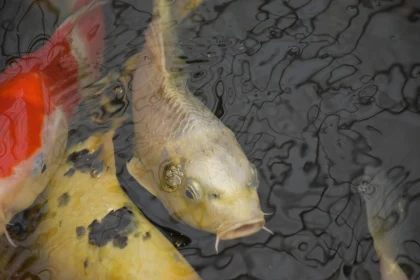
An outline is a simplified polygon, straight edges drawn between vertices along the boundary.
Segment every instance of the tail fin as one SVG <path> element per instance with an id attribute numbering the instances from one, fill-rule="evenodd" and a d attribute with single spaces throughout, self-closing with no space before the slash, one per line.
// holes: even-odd
<path id="1" fill-rule="evenodd" d="M 57 43 L 63 42 L 63 40 L 67 40 L 70 44 L 72 54 L 79 65 L 79 70 L 82 71 L 82 76 L 88 76 L 94 74 L 95 78 L 89 78 L 87 82 L 82 84 L 83 87 L 90 83 L 98 77 L 99 73 L 99 67 L 102 62 L 102 56 L 104 51 L 105 23 L 105 19 L 101 9 L 100 8 L 109 1 L 106 0 L 101 0 L 97 1 L 93 1 L 79 9 L 68 17 L 60 26 L 53 35 L 50 41 L 53 46 Z"/>
<path id="2" fill-rule="evenodd" d="M 133 91 L 138 89 L 146 95 L 148 92 L 153 91 L 162 86 L 162 79 L 169 78 L 169 72 L 165 69 L 172 68 L 171 65 L 175 64 L 171 57 L 172 53 L 171 46 L 175 45 L 178 39 L 176 27 L 190 12 L 200 4 L 202 0 L 179 0 L 170 2 L 166 0 L 154 0 L 153 17 L 148 29 L 145 34 L 145 41 L 144 49 L 141 54 L 137 64 L 137 80 L 133 85 Z M 180 66 L 177 60 L 177 66 Z M 166 53 L 170 53 L 167 57 Z M 172 74 L 171 78 L 175 78 Z"/>
<path id="3" fill-rule="evenodd" d="M 63 29 L 67 26 L 74 26 L 78 20 L 88 13 L 90 11 L 94 9 L 107 3 L 109 1 L 105 0 L 100 0 L 98 1 L 93 1 L 89 4 L 85 6 L 84 6 L 71 15 L 62 23 L 58 29 L 58 30 Z"/>
<path id="4" fill-rule="evenodd" d="M 94 1 L 84 6 L 68 17 L 53 34 L 51 38 L 42 49 L 39 50 L 38 56 L 45 60 L 43 72 L 54 78 L 54 86 L 62 89 L 55 93 L 55 102 L 64 106 L 66 112 L 72 112 L 74 106 L 80 102 L 81 97 L 87 93 L 79 91 L 90 85 L 98 79 L 100 74 L 105 44 L 105 23 L 102 6 L 109 1 L 105 0 Z M 58 55 L 65 48 L 66 55 Z"/>
<path id="5" fill-rule="evenodd" d="M 173 27 L 178 24 L 193 10 L 203 1 L 201 0 L 183 0 L 173 1 L 169 4 L 167 0 L 155 0 L 154 13 L 153 19 L 146 34 L 146 39 L 145 48 L 151 52 L 151 56 L 158 61 L 158 62 L 164 69 L 167 65 L 168 59 L 165 55 L 165 47 L 170 45 L 177 41 L 177 35 L 176 28 Z"/>

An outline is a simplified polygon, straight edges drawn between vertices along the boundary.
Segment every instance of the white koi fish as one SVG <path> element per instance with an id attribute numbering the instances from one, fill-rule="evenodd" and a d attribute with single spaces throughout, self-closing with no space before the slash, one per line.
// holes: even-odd
<path id="1" fill-rule="evenodd" d="M 195 228 L 217 234 L 216 251 L 220 240 L 233 239 L 248 236 L 264 229 L 272 233 L 264 227 L 265 221 L 257 191 L 259 184 L 257 169 L 248 159 L 235 137 L 234 133 L 229 129 L 202 103 L 186 88 L 186 77 L 176 73 L 176 77 L 167 70 L 171 60 L 169 53 L 174 50 L 169 46 L 177 40 L 173 25 L 183 18 L 197 5 L 196 1 L 174 1 L 156 0 L 154 17 L 146 34 L 146 42 L 133 77 L 133 120 L 136 134 L 134 155 L 127 166 L 129 172 L 141 185 L 158 198 L 175 218 Z"/>

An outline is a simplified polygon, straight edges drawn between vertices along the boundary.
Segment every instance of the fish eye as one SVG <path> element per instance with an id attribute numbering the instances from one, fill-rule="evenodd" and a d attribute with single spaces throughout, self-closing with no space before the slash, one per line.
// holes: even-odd
<path id="1" fill-rule="evenodd" d="M 192 179 L 188 179 L 185 191 L 185 196 L 191 200 L 198 200 L 201 196 L 200 186 L 198 182 Z"/>
<path id="2" fill-rule="evenodd" d="M 185 194 L 187 197 L 188 198 L 192 200 L 195 200 L 195 198 L 194 194 L 191 190 L 187 188 L 185 192 Z"/>

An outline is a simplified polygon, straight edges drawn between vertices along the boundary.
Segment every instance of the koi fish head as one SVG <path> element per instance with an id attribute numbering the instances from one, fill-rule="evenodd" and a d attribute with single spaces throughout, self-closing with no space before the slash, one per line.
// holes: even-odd
<path id="1" fill-rule="evenodd" d="M 157 197 L 162 201 L 173 216 L 195 228 L 211 232 L 217 235 L 219 239 L 233 239 L 247 236 L 257 232 L 262 229 L 265 223 L 264 215 L 261 209 L 257 189 L 259 185 L 257 168 L 251 164 L 237 142 L 232 132 L 225 128 L 219 127 L 218 129 L 204 128 L 200 131 L 189 136 L 167 144 L 162 159 L 157 178 L 159 183 L 156 192 Z"/>

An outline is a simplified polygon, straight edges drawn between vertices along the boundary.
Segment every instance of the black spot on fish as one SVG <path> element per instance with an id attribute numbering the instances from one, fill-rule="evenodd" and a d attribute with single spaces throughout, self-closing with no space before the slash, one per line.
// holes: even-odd
<path id="1" fill-rule="evenodd" d="M 46 164 L 44 164 L 42 169 L 41 173 L 44 173 L 45 172 L 47 168 Z"/>
<path id="2" fill-rule="evenodd" d="M 79 226 L 77 227 L 76 228 L 76 234 L 78 239 L 80 239 L 85 235 L 86 231 L 86 230 L 83 226 Z"/>
<path id="3" fill-rule="evenodd" d="M 118 235 L 114 238 L 113 242 L 113 246 L 119 248 L 123 249 L 124 248 L 127 246 L 128 237 L 124 235 L 122 236 Z"/>
<path id="4" fill-rule="evenodd" d="M 69 168 L 69 170 L 63 174 L 65 175 L 64 176 L 68 177 L 72 177 L 74 175 L 75 171 L 75 169 L 73 168 Z"/>
<path id="5" fill-rule="evenodd" d="M 58 199 L 59 202 L 58 206 L 61 207 L 66 206 L 70 200 L 70 197 L 68 193 L 66 192 L 67 193 L 63 193 Z"/>
<path id="6" fill-rule="evenodd" d="M 134 231 L 137 227 L 137 223 L 135 222 L 133 213 L 127 207 L 123 207 L 117 210 L 109 212 L 101 221 L 95 220 L 88 226 L 89 234 L 89 243 L 95 246 L 102 247 L 111 241 L 117 239 L 114 244 L 114 246 L 122 246 L 124 243 L 123 237 Z M 127 245 L 125 243 L 124 248 Z"/>
<path id="7" fill-rule="evenodd" d="M 100 163 L 94 163 L 96 164 L 92 165 L 92 170 L 91 168 L 90 174 L 92 178 L 97 178 L 102 172 L 104 168 L 104 166 L 103 162 L 98 162 Z"/>
<path id="8" fill-rule="evenodd" d="M 88 263 L 88 258 L 86 258 L 84 262 L 84 268 L 88 268 L 89 262 Z"/>
<path id="9" fill-rule="evenodd" d="M 149 239 L 150 239 L 151 235 L 150 232 L 146 232 L 144 236 L 143 237 L 143 241 L 145 241 Z"/>
<path id="10" fill-rule="evenodd" d="M 47 201 L 39 202 L 35 201 L 33 205 L 23 211 L 16 214 L 9 223 L 7 227 L 10 236 L 15 240 L 21 241 L 26 239 L 30 235 L 34 232 L 38 225 L 47 215 Z"/>
<path id="11" fill-rule="evenodd" d="M 82 172 L 85 173 L 89 172 L 94 179 L 96 177 L 103 171 L 104 165 L 103 161 L 98 157 L 103 149 L 103 145 L 101 145 L 99 149 L 90 154 L 88 149 L 84 149 L 80 151 L 74 152 L 68 156 L 67 161 L 73 164 L 73 168 Z"/>
<path id="12" fill-rule="evenodd" d="M 59 220 L 59 227 L 62 227 L 62 221 L 63 223 L 62 219 L 60 222 Z"/>

